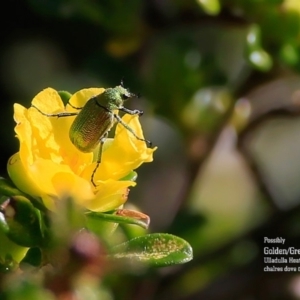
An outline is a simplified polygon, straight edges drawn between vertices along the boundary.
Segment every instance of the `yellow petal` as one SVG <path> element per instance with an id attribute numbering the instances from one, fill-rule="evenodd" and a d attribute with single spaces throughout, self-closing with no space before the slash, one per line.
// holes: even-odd
<path id="1" fill-rule="evenodd" d="M 69 100 L 69 103 L 73 106 L 79 108 L 83 107 L 86 103 L 89 100 L 93 97 L 99 95 L 105 91 L 105 89 L 103 88 L 89 88 L 87 89 L 83 89 L 73 94 Z M 70 111 L 77 111 L 79 110 L 74 109 L 69 105 L 68 104 L 67 109 Z"/>
<path id="2" fill-rule="evenodd" d="M 49 159 L 57 163 L 69 165 L 75 173 L 80 173 L 85 166 L 91 163 L 93 157 L 93 153 L 84 153 L 78 150 L 71 142 L 69 136 L 69 132 L 71 125 L 75 118 L 75 116 L 59 117 L 61 118 L 45 116 L 32 107 L 29 111 L 31 127 L 35 129 L 34 136 L 37 139 L 34 151 L 37 155 L 36 158 L 41 157 L 45 159 Z M 63 104 L 57 92 L 55 94 L 51 89 L 47 89 L 34 98 L 34 105 L 42 111 L 46 113 L 61 113 L 65 112 Z M 46 103 L 43 97 L 49 100 Z M 46 92 L 50 92 L 51 98 Z"/>
<path id="3" fill-rule="evenodd" d="M 32 101 L 32 104 L 37 107 L 42 111 L 46 113 L 52 113 L 62 111 L 64 110 L 64 105 L 57 91 L 51 88 L 46 88 L 35 96 Z"/>
<path id="4" fill-rule="evenodd" d="M 66 197 L 73 197 L 77 203 L 82 205 L 94 198 L 94 195 L 91 184 L 89 182 L 73 173 L 69 167 L 64 165 L 57 165 L 50 161 L 41 159 L 37 160 L 31 166 L 24 166 L 19 158 L 19 154 L 18 153 L 11 157 L 8 163 L 8 172 L 10 177 L 18 188 L 22 191 L 28 194 L 42 199 L 45 206 L 51 210 L 55 210 L 57 201 Z"/>
<path id="5" fill-rule="evenodd" d="M 43 192 L 35 182 L 26 169 L 21 161 L 19 153 L 15 153 L 8 161 L 7 168 L 9 176 L 17 187 L 20 190 L 30 195 L 37 196 L 41 195 Z"/>
<path id="6" fill-rule="evenodd" d="M 99 182 L 97 187 L 98 191 L 94 199 L 85 205 L 87 208 L 93 211 L 102 212 L 111 210 L 116 208 L 120 206 L 126 202 L 128 194 L 128 186 L 136 186 L 136 183 L 131 181 L 120 181 L 109 180 L 105 181 Z"/>

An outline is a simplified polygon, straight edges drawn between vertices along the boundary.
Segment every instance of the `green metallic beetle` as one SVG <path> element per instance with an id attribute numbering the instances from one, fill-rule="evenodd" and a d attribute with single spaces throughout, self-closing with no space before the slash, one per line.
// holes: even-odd
<path id="1" fill-rule="evenodd" d="M 139 110 L 131 110 L 124 107 L 123 106 L 124 101 L 130 98 L 136 97 L 136 95 L 131 93 L 123 87 L 122 84 L 113 88 L 108 88 L 102 93 L 89 99 L 83 107 L 74 107 L 71 103 L 67 103 L 75 109 L 80 110 L 79 112 L 64 112 L 52 114 L 47 114 L 41 111 L 40 109 L 33 105 L 32 106 L 42 114 L 48 117 L 63 117 L 76 116 L 70 128 L 69 135 L 71 141 L 77 149 L 83 152 L 92 152 L 96 147 L 100 143 L 96 166 L 91 176 L 91 183 L 96 187 L 94 180 L 94 176 L 101 162 L 102 151 L 104 142 L 107 137 L 110 130 L 116 122 L 120 123 L 122 125 L 135 136 L 135 138 L 146 143 L 148 147 L 151 147 L 151 142 L 137 136 L 136 134 L 128 124 L 124 123 L 120 116 L 113 111 L 117 110 L 132 115 L 137 115 L 141 116 L 143 112 Z"/>

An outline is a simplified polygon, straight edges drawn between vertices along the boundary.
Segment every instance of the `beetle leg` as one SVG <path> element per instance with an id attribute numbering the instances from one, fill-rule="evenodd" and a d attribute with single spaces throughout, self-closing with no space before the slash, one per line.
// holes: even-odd
<path id="1" fill-rule="evenodd" d="M 97 157 L 96 166 L 91 176 L 91 181 L 94 187 L 96 187 L 97 186 L 94 181 L 94 176 L 101 162 L 102 152 L 104 143 L 108 135 L 108 132 L 106 132 L 100 140 L 100 144 L 98 153 Z"/>
<path id="2" fill-rule="evenodd" d="M 66 112 L 51 114 L 47 114 L 43 112 L 38 108 L 36 106 L 32 105 L 31 107 L 35 108 L 37 110 L 43 115 L 49 117 L 56 117 L 60 118 L 61 117 L 65 117 L 74 116 L 79 114 L 78 112 L 74 113 L 76 112 Z"/>
<path id="3" fill-rule="evenodd" d="M 131 110 L 127 108 L 123 107 L 121 107 L 117 109 L 120 110 L 125 113 L 132 115 L 139 115 L 139 116 L 143 115 L 143 111 L 137 110 Z"/>
<path id="4" fill-rule="evenodd" d="M 130 126 L 127 125 L 129 124 L 124 123 L 120 116 L 115 114 L 114 113 L 114 117 L 117 121 L 119 123 L 124 126 L 127 130 L 133 134 L 135 138 L 141 141 L 143 141 L 148 145 L 146 146 L 152 148 L 152 142 L 148 140 L 140 138 L 140 137 L 136 135 L 136 134 Z"/>

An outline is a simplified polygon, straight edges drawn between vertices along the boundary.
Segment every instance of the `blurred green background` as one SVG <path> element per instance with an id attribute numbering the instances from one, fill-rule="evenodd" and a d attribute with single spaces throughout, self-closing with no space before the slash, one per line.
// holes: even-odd
<path id="1" fill-rule="evenodd" d="M 127 103 L 127 107 L 141 109 L 145 112 L 141 119 L 146 137 L 158 146 L 154 162 L 143 166 L 139 172 L 138 185 L 130 191 L 129 200 L 151 217 L 150 231 L 173 233 L 187 240 L 194 248 L 194 260 L 186 265 L 136 273 L 124 270 L 123 274 L 112 274 L 105 282 L 109 299 L 300 299 L 300 272 L 269 273 L 263 271 L 263 238 L 284 237 L 289 245 L 300 248 L 300 47 L 300 0 L 109 0 L 34 0 L 22 1 L 10 0 L 1 8 L 0 89 L 1 108 L 0 113 L 1 175 L 6 176 L 6 163 L 9 157 L 18 150 L 18 143 L 14 136 L 13 103 L 18 102 L 28 107 L 34 95 L 46 87 L 73 92 L 86 87 L 114 87 L 124 80 L 124 85 L 142 96 Z"/>

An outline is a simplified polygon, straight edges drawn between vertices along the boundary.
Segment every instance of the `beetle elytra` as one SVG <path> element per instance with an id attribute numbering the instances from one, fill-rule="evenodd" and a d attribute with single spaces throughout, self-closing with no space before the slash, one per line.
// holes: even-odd
<path id="1" fill-rule="evenodd" d="M 137 139 L 146 143 L 148 148 L 152 146 L 151 142 L 136 135 L 136 134 L 130 126 L 124 122 L 118 114 L 118 110 L 127 114 L 140 116 L 144 113 L 139 110 L 131 110 L 124 107 L 123 104 L 125 100 L 136 96 L 123 87 L 121 82 L 121 85 L 111 88 L 104 89 L 104 92 L 89 99 L 83 107 L 76 107 L 69 103 L 68 104 L 79 112 L 64 112 L 52 114 L 43 113 L 38 107 L 31 105 L 42 114 L 48 117 L 63 117 L 76 116 L 69 130 L 69 138 L 76 148 L 82 152 L 92 152 L 100 142 L 100 145 L 97 157 L 96 166 L 91 175 L 91 182 L 95 188 L 97 186 L 94 181 L 95 174 L 101 162 L 102 151 L 104 142 L 107 137 L 110 130 L 116 122 L 119 123 L 127 129 Z"/>

